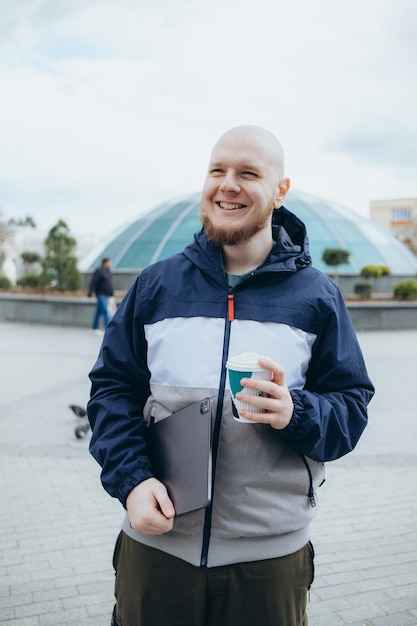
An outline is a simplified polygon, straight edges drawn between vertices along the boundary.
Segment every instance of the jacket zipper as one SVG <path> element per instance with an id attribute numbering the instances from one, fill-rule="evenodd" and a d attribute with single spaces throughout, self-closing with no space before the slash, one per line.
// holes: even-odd
<path id="1" fill-rule="evenodd" d="M 234 297 L 233 293 L 229 293 L 228 298 L 228 318 L 229 322 L 235 321 L 234 320 Z"/>
<path id="2" fill-rule="evenodd" d="M 234 300 L 232 290 L 229 288 L 227 308 L 227 318 L 225 324 L 225 328 L 222 359 L 222 370 L 219 388 L 218 401 L 214 427 L 213 433 L 212 450 L 212 498 L 210 503 L 205 512 L 202 549 L 200 561 L 202 568 L 207 566 L 208 553 L 211 531 L 212 505 L 214 492 L 216 465 L 223 409 L 224 398 L 226 379 L 226 369 L 225 365 L 229 348 L 231 323 L 234 319 Z"/>
<path id="3" fill-rule="evenodd" d="M 229 288 L 227 307 L 227 317 L 225 325 L 222 360 L 222 370 L 219 388 L 218 402 L 213 433 L 212 450 L 212 494 L 214 494 L 216 463 L 220 434 L 226 378 L 226 369 L 225 364 L 227 359 L 230 337 L 231 324 L 234 319 L 234 299 L 233 290 Z M 207 567 L 208 553 L 211 531 L 212 507 L 213 498 L 205 511 L 202 549 L 200 563 L 201 567 Z M 300 453 L 302 459 L 307 471 L 309 479 L 309 487 L 307 495 L 311 506 L 315 507 L 317 503 L 315 498 L 312 474 L 310 467 L 304 455 Z"/>
<path id="4" fill-rule="evenodd" d="M 313 481 L 311 469 L 304 455 L 300 453 L 300 455 L 307 470 L 309 479 L 309 487 L 307 496 L 309 500 L 311 507 L 315 507 L 317 504 L 314 491 Z"/>

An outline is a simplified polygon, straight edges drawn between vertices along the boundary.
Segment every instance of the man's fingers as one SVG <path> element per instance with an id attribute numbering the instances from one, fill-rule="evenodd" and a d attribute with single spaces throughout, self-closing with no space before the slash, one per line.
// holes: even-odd
<path id="1" fill-rule="evenodd" d="M 273 375 L 272 380 L 277 384 L 281 386 L 285 386 L 285 372 L 284 368 L 280 365 L 269 359 L 265 358 L 260 358 L 259 363 L 262 367 L 271 371 Z"/>
<path id="2" fill-rule="evenodd" d="M 172 529 L 175 513 L 173 505 L 163 484 L 155 478 L 149 478 L 138 485 L 131 491 L 127 499 L 126 504 L 131 525 L 135 529 L 146 534 L 160 534 L 168 532 Z"/>
<path id="3" fill-rule="evenodd" d="M 172 519 L 175 515 L 175 510 L 172 502 L 169 497 L 167 491 L 160 490 L 154 495 L 157 501 L 161 512 L 168 519 Z"/>

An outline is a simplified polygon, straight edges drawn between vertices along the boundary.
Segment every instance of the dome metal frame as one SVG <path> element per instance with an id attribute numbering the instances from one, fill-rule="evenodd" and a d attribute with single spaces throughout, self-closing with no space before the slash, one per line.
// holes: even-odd
<path id="1" fill-rule="evenodd" d="M 417 272 L 417 257 L 403 244 L 375 223 L 340 205 L 303 192 L 290 190 L 284 205 L 306 224 L 313 266 L 326 273 L 333 274 L 335 269 L 325 265 L 322 259 L 324 248 L 340 248 L 350 251 L 349 263 L 338 267 L 337 271 L 339 275 L 358 275 L 363 266 L 370 264 L 388 265 L 393 275 L 415 276 Z M 100 264 L 102 257 L 107 256 L 111 258 L 113 271 L 139 271 L 148 265 L 183 250 L 192 240 L 193 236 L 201 227 L 199 216 L 200 193 L 192 193 L 160 204 L 137 219 L 118 229 L 82 260 L 81 266 L 84 271 L 92 270 Z"/>

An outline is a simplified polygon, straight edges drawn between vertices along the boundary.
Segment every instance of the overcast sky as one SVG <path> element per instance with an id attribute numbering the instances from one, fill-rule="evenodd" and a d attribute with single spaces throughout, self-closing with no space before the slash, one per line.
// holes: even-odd
<path id="1" fill-rule="evenodd" d="M 338 202 L 367 217 L 371 199 L 417 196 L 417 2 L 413 0 L 314 0 L 48 0 L 0 0 L 0 211 L 4 217 L 32 216 L 40 228 L 49 229 L 61 218 L 66 220 L 74 234 L 94 233 L 102 237 L 154 206 L 157 202 L 201 189 L 212 145 L 228 127 L 246 123 L 262 125 L 273 132 L 282 143 L 286 156 L 286 175 L 291 178 L 293 188 Z"/>

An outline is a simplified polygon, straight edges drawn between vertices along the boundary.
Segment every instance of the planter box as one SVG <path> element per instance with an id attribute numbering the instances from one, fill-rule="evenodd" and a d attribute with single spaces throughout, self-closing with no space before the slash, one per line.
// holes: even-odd
<path id="1" fill-rule="evenodd" d="M 45 296 L 14 294 L 0 294 L 0 321 L 7 321 L 74 326 L 90 327 L 91 325 L 96 305 L 96 298 L 83 297 Z"/>
<path id="2" fill-rule="evenodd" d="M 356 330 L 392 330 L 417 329 L 417 302 L 397 301 L 376 302 L 368 301 L 366 302 L 348 302 L 347 305 L 353 324 Z"/>
<path id="3" fill-rule="evenodd" d="M 0 321 L 11 321 L 18 322 L 90 327 L 92 322 L 96 304 L 96 298 L 78 297 L 46 296 L 0 293 Z M 349 301 L 347 304 L 350 315 L 356 330 L 382 330 L 405 329 L 417 329 L 417 302 L 381 301 L 371 302 Z"/>

